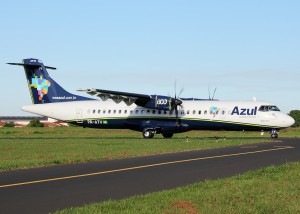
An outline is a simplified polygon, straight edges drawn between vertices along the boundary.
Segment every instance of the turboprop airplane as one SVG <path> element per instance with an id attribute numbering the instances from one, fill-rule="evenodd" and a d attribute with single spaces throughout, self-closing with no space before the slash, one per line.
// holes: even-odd
<path id="1" fill-rule="evenodd" d="M 49 75 L 46 69 L 57 69 L 53 67 L 44 66 L 43 62 L 37 59 L 29 58 L 31 59 L 24 59 L 22 63 L 7 63 L 13 65 L 23 66 L 24 68 L 33 105 L 22 106 L 22 110 L 32 113 L 41 115 L 85 127 L 109 129 L 129 129 L 142 132 L 144 138 L 152 138 L 156 134 L 161 134 L 166 138 L 171 138 L 174 133 L 180 133 L 192 130 L 248 130 L 269 131 L 272 138 L 278 138 L 278 130 L 292 126 L 295 122 L 293 118 L 280 111 L 276 105 L 266 102 L 250 101 L 252 102 L 230 101 L 232 102 L 207 99 L 182 98 L 159 95 L 148 95 L 106 90 L 98 89 L 84 89 L 78 90 L 100 98 L 101 100 L 76 95 L 68 92 L 64 89 L 54 80 Z"/>

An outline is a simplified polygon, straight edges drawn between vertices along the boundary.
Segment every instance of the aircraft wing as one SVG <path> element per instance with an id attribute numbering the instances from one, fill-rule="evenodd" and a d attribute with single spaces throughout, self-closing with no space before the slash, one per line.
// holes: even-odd
<path id="1" fill-rule="evenodd" d="M 77 91 L 84 92 L 85 92 L 91 95 L 94 95 L 99 97 L 104 101 L 106 101 L 108 99 L 112 99 L 115 103 L 119 103 L 122 101 L 124 101 L 128 106 L 134 103 L 140 106 L 142 106 L 149 102 L 152 98 L 152 96 L 148 95 L 131 93 L 125 92 L 114 91 L 98 89 L 80 89 Z"/>

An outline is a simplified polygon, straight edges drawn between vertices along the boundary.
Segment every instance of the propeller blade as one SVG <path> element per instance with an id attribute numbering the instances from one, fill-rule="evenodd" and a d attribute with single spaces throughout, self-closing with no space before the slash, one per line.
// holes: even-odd
<path id="1" fill-rule="evenodd" d="M 176 97 L 177 91 L 177 84 L 176 79 L 174 84 L 176 85 L 174 85 L 175 95 L 175 101 L 177 97 L 177 95 Z"/>
<path id="2" fill-rule="evenodd" d="M 184 90 L 184 88 L 181 88 L 181 89 L 178 95 L 178 98 L 180 98 L 180 96 Z"/>
<path id="3" fill-rule="evenodd" d="M 178 106 L 183 104 L 182 100 L 178 99 L 179 96 L 180 98 L 181 93 L 183 92 L 184 88 L 182 88 L 178 94 L 178 96 L 177 95 L 177 81 L 175 80 L 174 84 L 174 88 L 175 94 L 174 98 L 171 98 L 170 103 L 171 108 L 170 110 L 170 114 L 173 114 L 174 110 L 175 110 L 176 125 L 179 126 L 180 126 L 179 119 L 179 115 Z"/>
<path id="4" fill-rule="evenodd" d="M 179 125 L 178 116 L 178 106 L 177 104 L 175 108 L 176 122 L 177 127 Z"/>

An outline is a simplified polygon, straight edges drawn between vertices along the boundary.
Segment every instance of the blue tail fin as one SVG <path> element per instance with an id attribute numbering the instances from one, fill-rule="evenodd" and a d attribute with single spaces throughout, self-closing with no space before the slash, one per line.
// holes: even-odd
<path id="1" fill-rule="evenodd" d="M 76 101 L 85 100 L 93 100 L 93 99 L 72 94 L 68 92 L 64 89 L 55 81 L 50 77 L 46 69 L 57 69 L 53 67 L 45 66 L 39 59 L 24 59 L 22 63 L 7 63 L 13 65 L 19 65 L 24 67 L 25 72 L 32 101 L 35 104 L 51 103 L 58 102 Z"/>

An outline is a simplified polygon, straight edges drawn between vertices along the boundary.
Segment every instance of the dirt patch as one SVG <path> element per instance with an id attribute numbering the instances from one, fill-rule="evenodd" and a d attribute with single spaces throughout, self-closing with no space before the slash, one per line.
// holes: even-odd
<path id="1" fill-rule="evenodd" d="M 191 202 L 187 201 L 175 201 L 171 203 L 169 208 L 162 213 L 167 214 L 171 214 L 175 213 L 186 214 L 201 214 L 201 212 L 199 211 L 197 211 L 196 207 Z"/>

